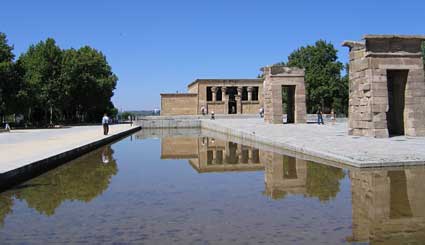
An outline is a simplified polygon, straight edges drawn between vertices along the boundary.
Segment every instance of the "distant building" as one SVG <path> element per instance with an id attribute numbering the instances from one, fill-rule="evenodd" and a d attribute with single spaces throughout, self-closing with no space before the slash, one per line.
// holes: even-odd
<path id="1" fill-rule="evenodd" d="M 161 94 L 161 115 L 165 116 L 176 115 L 194 115 L 201 114 L 201 108 L 205 108 L 207 113 L 214 111 L 215 114 L 256 114 L 263 105 L 263 79 L 198 79 L 188 85 L 188 93 L 165 93 Z"/>

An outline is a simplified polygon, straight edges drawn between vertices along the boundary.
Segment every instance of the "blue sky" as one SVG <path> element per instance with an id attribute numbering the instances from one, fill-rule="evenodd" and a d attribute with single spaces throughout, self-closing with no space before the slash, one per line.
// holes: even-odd
<path id="1" fill-rule="evenodd" d="M 89 45 L 102 51 L 107 56 L 108 61 L 119 78 L 118 85 L 113 98 L 114 104 L 120 109 L 127 110 L 160 108 L 160 93 L 167 92 L 186 91 L 186 85 L 197 78 L 255 78 L 259 73 L 260 67 L 282 61 L 295 49 L 303 45 L 312 44 L 319 39 L 324 39 L 334 44 L 339 51 L 340 60 L 346 63 L 348 51 L 339 45 L 343 40 L 350 39 L 359 40 L 365 34 L 425 34 L 425 1 L 377 1 L 372 0 L 342 1 L 310 1 L 302 0 L 292 1 L 208 0 L 188 1 L 142 1 L 108 1 L 82 0 L 65 1 L 13 1 L 2 1 L 0 15 L 0 31 L 7 34 L 10 43 L 14 45 L 16 56 L 25 51 L 29 45 L 50 37 L 54 38 L 62 48 L 79 47 L 85 45 Z"/>

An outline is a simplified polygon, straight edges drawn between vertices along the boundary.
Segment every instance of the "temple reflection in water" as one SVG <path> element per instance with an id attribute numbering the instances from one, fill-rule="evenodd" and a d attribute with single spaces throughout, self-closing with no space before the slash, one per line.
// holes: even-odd
<path id="1" fill-rule="evenodd" d="M 352 236 L 346 238 L 348 242 L 364 242 L 388 244 L 399 244 L 408 241 L 425 241 L 425 168 L 415 167 L 405 169 L 385 170 L 387 169 L 371 170 L 350 169 L 346 172 L 342 169 L 280 154 L 261 150 L 239 144 L 206 137 L 196 138 L 180 136 L 176 137 L 166 137 L 161 139 L 161 158 L 168 159 L 188 159 L 191 166 L 201 173 L 210 172 L 264 170 L 265 189 L 264 194 L 275 200 L 283 199 L 288 195 L 301 195 L 307 198 L 315 198 L 322 202 L 332 200 L 340 191 L 340 182 L 349 172 L 348 176 L 351 182 L 352 212 Z"/>
<path id="2" fill-rule="evenodd" d="M 351 186 L 352 192 L 352 208 L 353 236 L 347 239 L 350 241 L 374 241 L 377 243 L 388 244 L 388 240 L 392 244 L 410 243 L 417 244 L 415 241 L 425 241 L 425 188 L 424 190 L 425 170 L 423 167 L 414 167 L 414 168 L 390 170 L 350 171 Z"/>
<path id="3" fill-rule="evenodd" d="M 179 136 L 175 137 L 166 137 L 161 139 L 161 159 L 187 159 L 193 168 L 199 173 L 208 172 L 242 171 L 258 171 L 264 169 L 264 165 L 260 159 L 260 151 L 255 148 L 235 143 L 207 137 L 201 137 L 197 138 L 184 136 Z"/>

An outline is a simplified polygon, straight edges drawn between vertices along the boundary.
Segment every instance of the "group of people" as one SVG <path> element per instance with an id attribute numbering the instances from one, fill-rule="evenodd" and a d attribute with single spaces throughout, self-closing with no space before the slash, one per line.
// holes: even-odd
<path id="1" fill-rule="evenodd" d="M 324 125 L 323 112 L 320 106 L 318 106 L 317 113 L 317 123 L 320 125 Z M 335 109 L 331 109 L 331 114 L 330 112 L 331 120 L 334 124 L 336 121 L 336 116 L 334 110 Z M 204 117 L 207 113 L 208 114 L 207 110 L 203 105 L 201 108 L 201 113 Z M 259 115 L 262 119 L 264 116 L 264 107 L 261 107 L 259 110 Z M 214 120 L 215 118 L 215 114 L 213 110 L 211 113 L 211 119 Z"/>
<path id="2" fill-rule="evenodd" d="M 208 113 L 207 109 L 203 106 L 201 106 L 201 113 L 204 117 L 207 113 L 208 115 Z M 213 111 L 211 111 L 211 120 L 215 120 L 215 112 Z"/>

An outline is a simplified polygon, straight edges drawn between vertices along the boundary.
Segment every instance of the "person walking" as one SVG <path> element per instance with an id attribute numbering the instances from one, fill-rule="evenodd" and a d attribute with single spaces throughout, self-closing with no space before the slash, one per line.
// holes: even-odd
<path id="1" fill-rule="evenodd" d="M 5 124 L 5 130 L 8 132 L 12 131 L 11 130 L 11 128 L 9 124 L 8 123 L 7 121 Z"/>
<path id="2" fill-rule="evenodd" d="M 106 113 L 105 113 L 102 119 L 102 122 L 104 135 L 108 135 L 109 129 L 109 118 Z"/>
<path id="3" fill-rule="evenodd" d="M 211 113 L 211 120 L 215 120 L 215 114 L 213 110 Z"/>
<path id="4" fill-rule="evenodd" d="M 323 113 L 319 105 L 317 112 L 318 122 L 319 126 L 320 124 L 324 124 L 323 117 Z"/>

